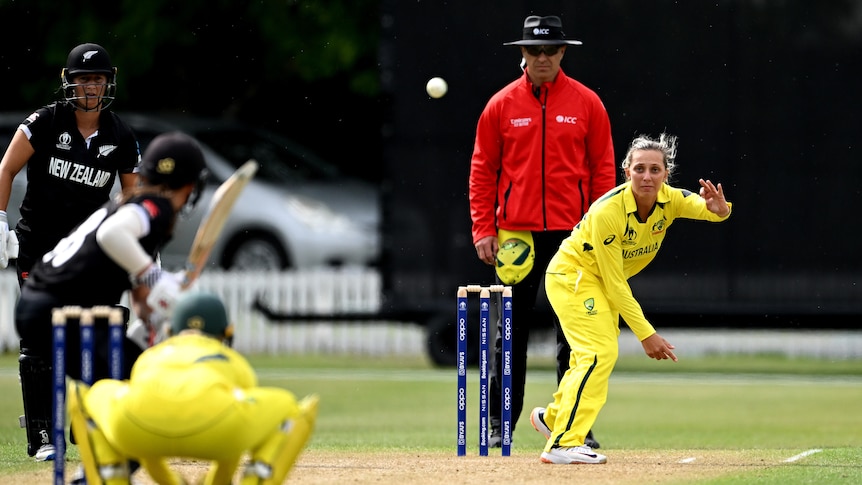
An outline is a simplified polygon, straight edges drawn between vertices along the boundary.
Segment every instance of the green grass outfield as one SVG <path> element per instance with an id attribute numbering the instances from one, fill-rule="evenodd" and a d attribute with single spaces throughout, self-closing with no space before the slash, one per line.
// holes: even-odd
<path id="1" fill-rule="evenodd" d="M 684 360 L 678 363 L 652 361 L 644 357 L 623 357 L 611 379 L 609 398 L 593 430 L 609 460 L 635 452 L 658 453 L 669 450 L 686 450 L 687 454 L 705 453 L 754 456 L 762 466 L 737 467 L 731 474 L 688 483 L 730 484 L 862 483 L 862 361 L 836 361 L 784 358 L 777 356 L 718 356 Z M 251 358 L 263 384 L 288 388 L 300 397 L 315 392 L 321 396 L 320 417 L 308 450 L 380 453 L 388 450 L 435 454 L 455 452 L 456 389 L 455 370 L 433 368 L 422 358 L 415 359 L 330 356 L 256 356 Z M 24 431 L 16 425 L 21 408 L 16 355 L 0 354 L 0 478 L 46 469 L 26 456 Z M 513 437 L 513 449 L 519 454 L 540 454 L 544 440 L 529 424 L 529 409 L 547 404 L 556 387 L 555 374 L 549 363 L 533 360 L 528 375 L 525 409 Z M 470 368 L 468 402 L 468 454 L 477 455 L 477 372 Z M 77 459 L 72 448 L 70 459 Z"/>

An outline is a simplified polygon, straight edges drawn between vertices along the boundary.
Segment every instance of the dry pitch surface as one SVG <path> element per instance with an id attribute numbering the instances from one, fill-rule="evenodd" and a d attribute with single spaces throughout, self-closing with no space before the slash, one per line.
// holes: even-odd
<path id="1" fill-rule="evenodd" d="M 688 483 L 729 474 L 742 473 L 746 470 L 782 465 L 788 454 L 775 450 L 734 450 L 608 451 L 608 463 L 603 465 L 551 465 L 540 463 L 538 453 L 516 452 L 510 457 L 493 456 L 483 457 L 472 455 L 457 458 L 454 453 L 432 452 L 419 452 L 351 453 L 310 450 L 302 455 L 287 479 L 287 483 L 308 485 L 315 484 L 439 484 L 443 483 L 484 485 L 501 481 L 524 484 L 570 483 L 574 474 L 586 484 L 657 484 Z M 23 483 L 51 483 L 51 468 L 47 463 L 45 470 L 40 472 L 0 477 L 0 485 L 19 485 Z M 173 465 L 192 483 L 201 483 L 206 471 L 206 463 L 183 461 L 174 461 Z M 137 472 L 135 484 L 153 484 L 143 472 Z"/>

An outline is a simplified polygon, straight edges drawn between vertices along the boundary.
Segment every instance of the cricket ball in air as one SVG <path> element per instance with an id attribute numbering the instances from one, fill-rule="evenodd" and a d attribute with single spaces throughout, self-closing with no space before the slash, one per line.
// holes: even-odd
<path id="1" fill-rule="evenodd" d="M 426 86 L 426 91 L 430 97 L 435 98 L 440 98 L 444 96 L 447 92 L 448 88 L 447 82 L 443 78 L 439 77 L 433 77 L 427 81 Z"/>

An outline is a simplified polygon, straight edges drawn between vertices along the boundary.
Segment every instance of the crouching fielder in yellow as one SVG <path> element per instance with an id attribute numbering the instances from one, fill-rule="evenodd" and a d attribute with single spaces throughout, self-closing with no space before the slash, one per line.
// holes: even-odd
<path id="1" fill-rule="evenodd" d="M 700 178 L 700 195 L 666 184 L 674 168 L 677 138 L 663 133 L 657 140 L 642 135 L 634 139 L 622 164 L 627 181 L 609 192 L 595 202 L 560 247 L 548 266 L 545 277 L 547 295 L 571 349 L 570 366 L 547 408 L 537 407 L 531 412 L 531 423 L 547 440 L 540 460 L 554 464 L 604 464 L 608 459 L 585 445 L 585 440 L 606 400 L 609 379 L 618 357 L 619 317 L 621 316 L 641 343 L 646 355 L 653 359 L 677 361 L 673 345 L 660 336 L 645 317 L 640 305 L 633 296 L 628 280 L 651 263 L 662 244 L 668 229 L 677 218 L 719 222 L 728 219 L 732 208 L 725 198 L 722 186 Z"/>
<path id="2" fill-rule="evenodd" d="M 137 460 L 159 484 L 180 485 L 186 483 L 181 475 L 167 465 L 167 457 L 180 457 L 213 461 L 204 483 L 208 485 L 229 484 L 244 454 L 248 451 L 250 459 L 242 478 L 242 484 L 281 484 L 310 437 L 316 419 L 318 400 L 316 394 L 297 402 L 292 392 L 279 388 L 257 387 L 256 375 L 246 359 L 222 342 L 232 333 L 223 304 L 217 296 L 206 293 L 190 293 L 177 302 L 171 319 L 172 337 L 144 352 L 134 365 L 129 381 L 100 380 L 89 389 L 81 382 L 71 381 L 68 396 L 73 432 L 78 444 L 88 484 L 130 484 L 128 460 Z"/>

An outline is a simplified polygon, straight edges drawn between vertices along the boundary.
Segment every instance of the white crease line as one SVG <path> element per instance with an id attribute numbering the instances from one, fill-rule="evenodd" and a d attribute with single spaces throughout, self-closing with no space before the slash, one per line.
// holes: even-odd
<path id="1" fill-rule="evenodd" d="M 690 457 L 688 458 L 680 459 L 678 463 L 683 464 L 693 463 L 696 459 L 696 457 Z"/>
<path id="2" fill-rule="evenodd" d="M 791 457 L 784 460 L 785 463 L 789 463 L 794 462 L 800 459 L 819 452 L 824 451 L 821 449 L 812 449 Z"/>

